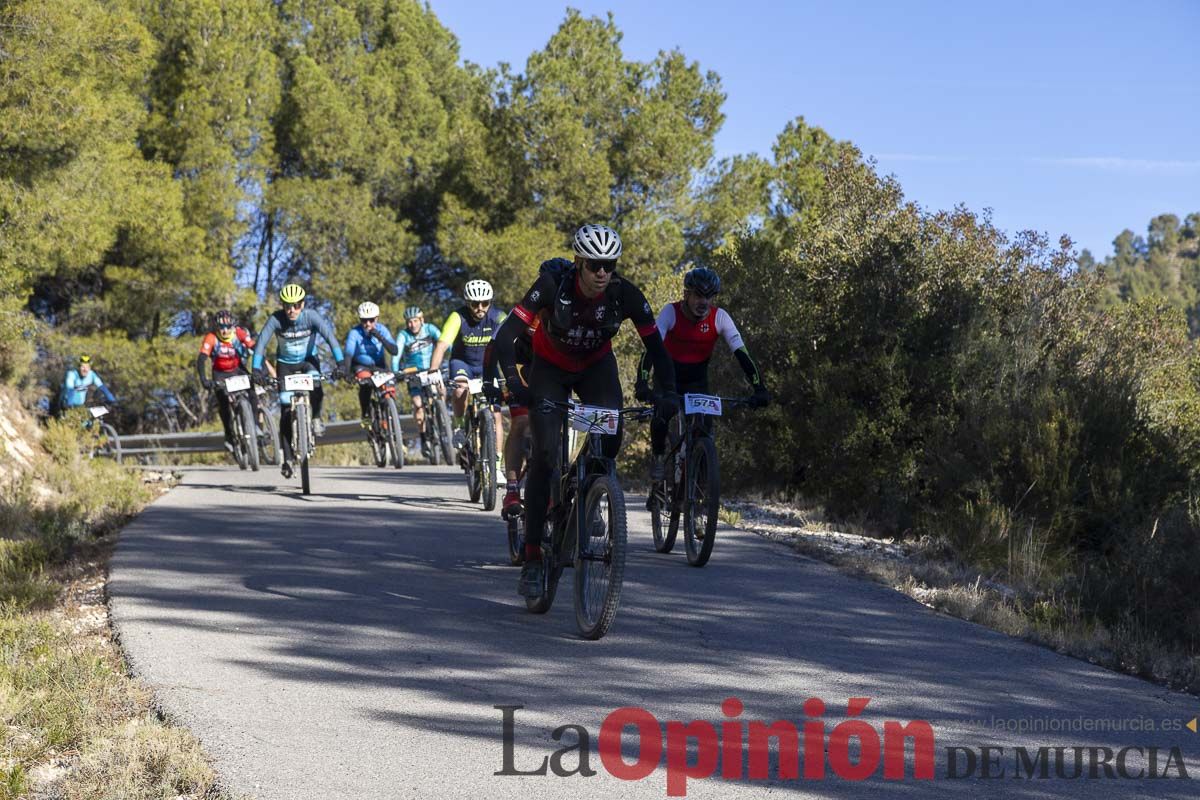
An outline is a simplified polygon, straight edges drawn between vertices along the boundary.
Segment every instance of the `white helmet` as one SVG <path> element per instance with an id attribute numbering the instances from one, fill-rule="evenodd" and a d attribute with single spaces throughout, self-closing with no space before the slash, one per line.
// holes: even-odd
<path id="1" fill-rule="evenodd" d="M 490 283 L 484 280 L 475 279 L 467 282 L 464 288 L 463 296 L 466 301 L 482 302 L 492 300 L 493 296 L 493 289 Z"/>
<path id="2" fill-rule="evenodd" d="M 622 247 L 619 235 L 613 230 L 605 226 L 594 224 L 585 224 L 577 230 L 574 236 L 574 249 L 575 253 L 585 258 L 599 260 L 616 260 L 621 255 Z"/>
<path id="3" fill-rule="evenodd" d="M 380 311 L 379 307 L 373 302 L 368 301 L 361 303 L 357 310 L 359 319 L 373 319 L 378 318 Z"/>

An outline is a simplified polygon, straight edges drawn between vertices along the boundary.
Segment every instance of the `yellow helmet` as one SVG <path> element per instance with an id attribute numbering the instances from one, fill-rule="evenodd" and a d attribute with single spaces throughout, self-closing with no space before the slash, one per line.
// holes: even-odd
<path id="1" fill-rule="evenodd" d="M 298 303 L 304 300 L 306 296 L 306 292 L 302 286 L 293 283 L 283 286 L 279 294 L 281 301 L 285 303 Z"/>

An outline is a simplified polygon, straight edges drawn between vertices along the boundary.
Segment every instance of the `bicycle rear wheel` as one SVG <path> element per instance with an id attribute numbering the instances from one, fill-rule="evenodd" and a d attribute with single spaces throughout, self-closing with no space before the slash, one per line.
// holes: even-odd
<path id="1" fill-rule="evenodd" d="M 518 566 L 524 563 L 525 523 L 524 513 L 511 516 L 507 519 L 507 534 L 510 564 L 514 566 Z"/>
<path id="2" fill-rule="evenodd" d="M 575 560 L 575 608 L 577 625 L 583 638 L 595 640 L 603 637 L 611 627 L 618 610 L 626 556 L 626 516 L 623 492 L 614 475 L 602 474 L 592 480 L 585 497 L 584 530 L 580 532 L 580 545 Z"/>
<path id="3" fill-rule="evenodd" d="M 703 567 L 710 558 L 714 544 L 718 519 L 720 483 L 718 458 L 714 442 L 705 435 L 695 439 L 691 449 L 688 476 L 690 487 L 689 495 L 684 499 L 684 532 L 686 557 L 692 566 Z"/>
<path id="4" fill-rule="evenodd" d="M 275 465 L 281 463 L 281 449 L 278 426 L 271 410 L 260 405 L 259 414 L 261 421 L 261 431 L 258 435 L 258 443 L 260 463 Z"/>
<path id="5" fill-rule="evenodd" d="M 536 598 L 525 597 L 527 609 L 532 613 L 543 614 L 549 611 L 553 604 L 561 575 L 565 565 L 559 562 L 551 550 L 547 545 L 553 540 L 553 524 L 549 518 L 544 525 L 543 548 L 543 575 L 542 594 Z"/>
<path id="6" fill-rule="evenodd" d="M 430 444 L 435 447 L 440 444 L 443 463 L 450 465 L 455 464 L 452 436 L 452 422 L 445 400 L 435 394 L 431 398 L 429 406 L 435 421 L 436 441 Z"/>
<path id="7" fill-rule="evenodd" d="M 237 431 L 238 449 L 242 451 L 245 462 L 252 471 L 258 471 L 260 466 L 259 461 L 259 455 L 255 430 L 254 412 L 248 399 L 244 397 L 238 403 L 238 418 L 240 422 L 240 430 Z"/>

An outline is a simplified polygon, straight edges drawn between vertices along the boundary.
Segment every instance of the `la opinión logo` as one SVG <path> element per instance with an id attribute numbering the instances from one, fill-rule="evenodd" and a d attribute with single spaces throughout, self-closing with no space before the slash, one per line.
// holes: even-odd
<path id="1" fill-rule="evenodd" d="M 740 719 L 745 707 L 737 697 L 729 697 L 720 706 L 724 719 L 716 723 L 703 720 L 661 722 L 645 708 L 629 706 L 610 711 L 601 724 L 596 747 L 604 770 L 617 779 L 635 781 L 649 777 L 665 760 L 667 796 L 686 797 L 688 780 L 717 776 L 726 780 L 770 780 L 771 752 L 776 753 L 778 779 L 799 779 L 818 780 L 826 778 L 828 768 L 838 778 L 855 781 L 868 779 L 882 770 L 884 779 L 901 780 L 907 776 L 906 743 L 912 742 L 912 777 L 925 780 L 935 778 L 935 734 L 929 722 L 920 720 L 908 722 L 884 721 L 881 732 L 860 717 L 871 698 L 849 698 L 846 719 L 828 731 L 825 723 L 826 703 L 813 697 L 802 705 L 807 720 L 800 726 L 790 720 L 761 721 Z M 570 734 L 575 741 L 557 749 L 532 768 L 518 769 L 515 756 L 515 715 L 524 705 L 495 705 L 502 712 L 503 764 L 497 776 L 544 775 L 592 777 L 598 773 L 591 765 L 591 734 L 583 725 L 569 724 L 556 727 L 551 736 L 558 743 Z M 625 735 L 632 736 L 631 754 L 622 752 Z"/>

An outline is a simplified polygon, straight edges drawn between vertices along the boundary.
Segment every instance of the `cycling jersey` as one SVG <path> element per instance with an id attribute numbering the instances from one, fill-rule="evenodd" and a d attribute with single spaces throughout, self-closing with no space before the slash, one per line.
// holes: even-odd
<path id="1" fill-rule="evenodd" d="M 273 313 L 260 333 L 254 350 L 253 367 L 256 371 L 263 366 L 267 345 L 276 334 L 280 338 L 276 349 L 277 361 L 283 364 L 299 364 L 305 361 L 317 362 L 316 351 L 318 333 L 332 349 L 334 360 L 339 363 L 343 361 L 343 351 L 337 340 L 333 326 L 328 320 L 311 309 L 304 308 L 293 323 L 282 309 Z"/>
<path id="2" fill-rule="evenodd" d="M 399 332 L 398 341 L 399 353 L 393 359 L 393 370 L 398 371 L 409 368 L 416 368 L 423 371 L 429 368 L 435 343 L 441 335 L 441 331 L 434 325 L 430 323 L 424 323 L 416 335 L 412 334 L 407 328 Z"/>
<path id="3" fill-rule="evenodd" d="M 221 341 L 214 333 L 210 332 L 203 338 L 200 350 L 200 354 L 202 358 L 206 356 L 211 358 L 214 372 L 234 372 L 243 365 L 255 346 L 255 341 L 245 329 L 237 326 L 234 338 L 228 342 Z"/>
<path id="4" fill-rule="evenodd" d="M 745 345 L 742 338 L 730 315 L 722 308 L 712 306 L 704 318 L 693 321 L 686 316 L 681 301 L 663 307 L 658 317 L 656 323 L 667 350 L 674 361 L 683 364 L 693 364 L 705 362 L 710 359 L 718 337 L 723 337 L 733 353 Z"/>
<path id="5" fill-rule="evenodd" d="M 451 360 L 461 361 L 473 369 L 481 369 L 483 364 L 484 350 L 505 317 L 493 304 L 479 322 L 474 322 L 469 309 L 465 305 L 449 315 L 442 329 L 439 340 L 451 345 L 450 354 Z"/>
<path id="6" fill-rule="evenodd" d="M 611 341 L 624 319 L 632 319 L 642 339 L 657 332 L 651 308 L 640 289 L 630 282 L 614 275 L 605 291 L 593 298 L 584 297 L 580 289 L 578 276 L 573 273 L 559 285 L 551 275 L 542 273 L 513 313 L 529 326 L 533 327 L 536 319 L 541 318 L 532 339 L 532 348 L 535 355 L 566 371 L 578 372 L 597 362 L 612 350 Z"/>
<path id="7" fill-rule="evenodd" d="M 106 401 L 110 403 L 116 403 L 115 398 L 111 392 L 104 384 L 97 372 L 93 369 L 89 371 L 88 376 L 81 376 L 76 369 L 72 369 L 67 372 L 61 392 L 61 406 L 65 408 L 73 408 L 83 406 L 87 400 L 87 392 L 90 387 L 95 387 Z"/>
<path id="8" fill-rule="evenodd" d="M 351 360 L 353 365 L 385 367 L 388 363 L 387 350 L 384 343 L 396 345 L 395 340 L 388 328 L 381 323 L 377 323 L 375 329 L 379 334 L 383 341 L 366 332 L 361 324 L 351 329 L 347 337 L 345 345 L 345 354 Z"/>

